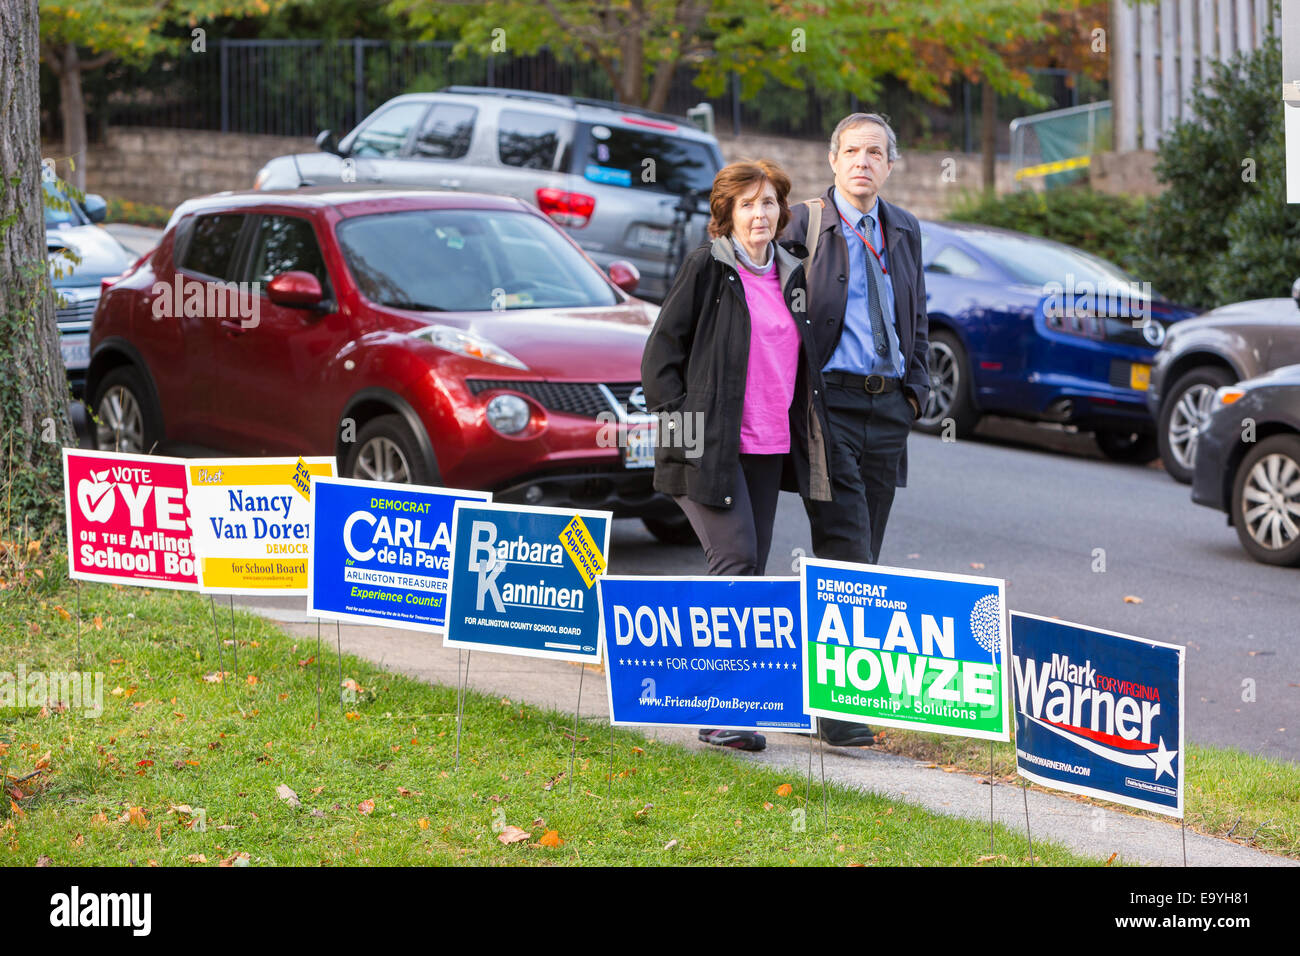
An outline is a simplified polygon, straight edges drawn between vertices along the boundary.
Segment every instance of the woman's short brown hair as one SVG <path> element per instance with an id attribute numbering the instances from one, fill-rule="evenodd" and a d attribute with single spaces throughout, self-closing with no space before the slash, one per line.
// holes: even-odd
<path id="1" fill-rule="evenodd" d="M 711 217 L 708 227 L 708 234 L 714 238 L 729 235 L 732 229 L 734 206 L 738 198 L 748 197 L 761 190 L 764 183 L 770 182 L 775 189 L 779 212 L 775 233 L 778 237 L 791 218 L 787 199 L 791 186 L 791 179 L 778 165 L 767 160 L 744 160 L 727 165 L 716 174 L 710 196 L 710 209 Z"/>

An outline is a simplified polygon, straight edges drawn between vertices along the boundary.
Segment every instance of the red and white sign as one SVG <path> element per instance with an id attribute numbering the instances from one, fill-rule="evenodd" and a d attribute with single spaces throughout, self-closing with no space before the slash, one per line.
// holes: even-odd
<path id="1" fill-rule="evenodd" d="M 198 576 L 186 501 L 188 490 L 186 461 L 177 459 L 63 448 L 70 577 L 74 579 L 153 586 L 177 589 L 198 589 Z"/>

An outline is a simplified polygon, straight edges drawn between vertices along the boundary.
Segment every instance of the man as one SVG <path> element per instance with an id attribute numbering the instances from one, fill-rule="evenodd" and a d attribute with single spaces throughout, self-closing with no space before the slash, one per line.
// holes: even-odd
<path id="1" fill-rule="evenodd" d="M 811 207 L 797 203 L 781 238 L 813 251 L 807 278 L 808 310 L 803 320 L 810 324 L 821 365 L 830 435 L 832 501 L 803 500 L 810 522 L 814 554 L 818 557 L 862 563 L 877 563 L 896 487 L 907 485 L 906 439 L 928 398 L 928 327 L 919 224 L 913 215 L 877 196 L 898 157 L 896 137 L 886 120 L 877 114 L 854 113 L 841 120 L 832 134 L 828 156 L 835 182 L 820 200 L 820 220 L 815 237 L 808 235 Z M 874 743 L 873 731 L 864 725 L 820 719 L 822 739 L 835 746 L 860 746 Z"/>

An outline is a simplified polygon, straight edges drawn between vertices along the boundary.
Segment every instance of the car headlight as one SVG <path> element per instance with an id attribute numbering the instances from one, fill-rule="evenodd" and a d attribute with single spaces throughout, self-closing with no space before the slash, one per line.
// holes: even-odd
<path id="1" fill-rule="evenodd" d="M 513 435 L 522 431 L 528 424 L 531 417 L 531 409 L 527 402 L 519 396 L 511 394 L 502 394 L 493 398 L 488 402 L 486 410 L 487 419 L 492 428 L 504 435 Z"/>
<path id="2" fill-rule="evenodd" d="M 449 326 L 427 326 L 410 334 L 426 338 L 437 347 L 457 354 L 522 370 L 527 370 L 527 366 L 508 352 L 481 336 Z"/>
<path id="3" fill-rule="evenodd" d="M 1233 404 L 1242 398 L 1246 393 L 1244 390 L 1234 385 L 1230 386 L 1224 386 L 1217 389 L 1214 398 L 1214 407 L 1217 408 Z"/>

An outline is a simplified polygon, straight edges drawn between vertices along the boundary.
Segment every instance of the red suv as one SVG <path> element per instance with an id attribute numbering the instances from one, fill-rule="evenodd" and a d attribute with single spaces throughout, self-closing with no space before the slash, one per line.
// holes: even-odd
<path id="1" fill-rule="evenodd" d="M 93 321 L 86 392 L 97 418 L 95 441 L 102 448 L 148 452 L 159 445 L 197 446 L 235 455 L 335 455 L 345 477 L 490 490 L 502 501 L 610 509 L 619 517 L 638 517 L 661 540 L 684 541 L 690 528 L 674 502 L 652 491 L 653 453 L 638 442 L 609 442 L 610 423 L 645 422 L 638 367 L 656 307 L 632 297 L 636 269 L 616 262 L 607 277 L 566 234 L 535 209 L 516 199 L 464 193 L 349 191 L 334 189 L 224 194 L 190 200 L 176 209 L 158 247 L 104 291 Z"/>

